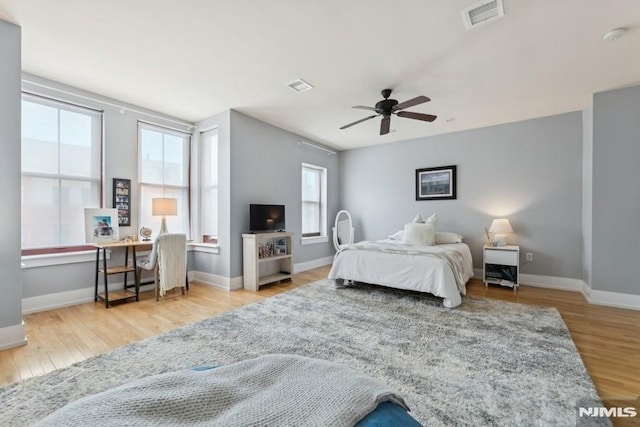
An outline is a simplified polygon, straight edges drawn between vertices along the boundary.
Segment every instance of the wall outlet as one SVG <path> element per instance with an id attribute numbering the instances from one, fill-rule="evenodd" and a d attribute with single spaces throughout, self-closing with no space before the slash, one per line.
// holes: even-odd
<path id="1" fill-rule="evenodd" d="M 533 253 L 531 252 L 527 252 L 526 255 L 526 261 L 531 262 L 533 261 Z"/>

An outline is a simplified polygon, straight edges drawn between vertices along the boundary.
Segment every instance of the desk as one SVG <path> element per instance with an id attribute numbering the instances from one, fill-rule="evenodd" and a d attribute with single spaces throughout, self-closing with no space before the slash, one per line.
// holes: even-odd
<path id="1" fill-rule="evenodd" d="M 109 308 L 110 303 L 116 301 L 123 301 L 135 298 L 139 302 L 139 295 L 140 279 L 138 276 L 136 266 L 136 248 L 150 249 L 152 245 L 152 241 L 132 241 L 130 242 L 123 241 L 117 242 L 96 243 L 92 245 L 96 248 L 95 292 L 93 301 L 104 300 L 106 308 Z M 124 264 L 122 265 L 107 267 L 107 249 L 115 249 L 117 248 L 125 248 L 125 253 Z M 114 274 L 120 274 L 124 273 L 124 288 L 120 291 L 112 291 L 112 297 L 109 299 L 108 280 L 108 276 Z M 104 284 L 104 293 L 98 293 L 99 274 L 103 272 Z M 127 285 L 127 274 L 132 271 L 134 275 L 134 285 Z M 128 265 L 127 263 L 130 247 L 132 251 L 132 265 Z M 100 265 L 100 254 L 102 250 L 103 259 L 102 268 Z M 128 290 L 135 287 L 135 291 Z"/>

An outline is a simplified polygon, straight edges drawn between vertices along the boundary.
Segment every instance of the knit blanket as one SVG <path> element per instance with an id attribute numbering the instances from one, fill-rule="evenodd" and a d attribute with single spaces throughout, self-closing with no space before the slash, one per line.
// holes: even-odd
<path id="1" fill-rule="evenodd" d="M 353 426 L 384 401 L 390 401 L 408 409 L 402 398 L 376 379 L 341 364 L 294 355 L 267 355 L 208 370 L 185 370 L 148 377 L 93 395 L 82 398 L 65 406 L 39 422 L 38 426 L 86 426 L 90 425 L 113 426 L 133 425 L 160 426 L 174 425 L 269 426 Z"/>
<path id="2" fill-rule="evenodd" d="M 157 250 L 160 286 L 159 293 L 161 297 L 165 296 L 167 290 L 170 290 L 176 287 L 185 287 L 186 273 L 186 235 L 178 233 L 173 234 L 169 233 L 157 236 Z"/>

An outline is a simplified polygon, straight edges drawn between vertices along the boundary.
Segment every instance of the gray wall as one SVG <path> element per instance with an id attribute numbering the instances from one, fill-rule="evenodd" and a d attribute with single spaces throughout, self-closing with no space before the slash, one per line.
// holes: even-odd
<path id="1" fill-rule="evenodd" d="M 242 276 L 242 241 L 241 234 L 248 231 L 249 223 L 249 203 L 285 204 L 286 224 L 287 231 L 294 232 L 294 262 L 299 263 L 329 256 L 334 253 L 331 237 L 327 243 L 300 246 L 301 228 L 301 166 L 303 162 L 327 168 L 328 180 L 328 227 L 330 231 L 338 207 L 339 157 L 298 143 L 304 140 L 320 145 L 314 142 L 235 111 L 231 111 L 231 198 L 230 205 L 231 227 L 231 265 L 230 269 L 231 277 Z"/>
<path id="2" fill-rule="evenodd" d="M 637 244 L 640 239 L 640 228 L 637 223 L 640 216 L 640 115 L 640 86 L 595 94 L 593 100 L 593 176 L 592 289 L 640 295 L 638 280 L 640 276 L 640 251 Z"/>
<path id="3" fill-rule="evenodd" d="M 0 194 L 2 198 L 2 221 L 0 221 L 0 236 L 2 240 L 0 247 L 0 274 L 2 278 L 0 282 L 0 329 L 21 324 L 22 320 L 20 248 L 21 188 L 20 184 L 21 174 L 21 138 L 20 119 L 21 115 L 20 92 L 21 46 L 21 29 L 14 25 L 0 20 L 0 89 Z"/>
<path id="4" fill-rule="evenodd" d="M 119 234 L 123 236 L 137 234 L 140 227 L 138 223 L 138 196 L 137 139 L 137 120 L 142 120 L 181 129 L 187 128 L 169 120 L 180 120 L 96 94 L 68 86 L 32 75 L 23 72 L 22 78 L 35 84 L 23 83 L 22 86 L 25 90 L 90 107 L 104 110 L 105 134 L 104 162 L 105 168 L 105 179 L 104 183 L 105 207 L 112 207 L 112 178 L 131 178 L 131 227 L 119 227 Z M 94 282 L 95 261 L 56 266 L 48 266 L 23 269 L 23 286 L 22 297 L 26 298 L 31 297 L 92 287 Z M 109 282 L 122 282 L 123 275 L 114 275 L 109 277 Z M 133 110 L 140 111 L 164 117 L 168 120 L 164 120 L 137 113 Z M 114 251 L 113 257 L 124 259 L 124 251 Z M 18 193 L 17 207 L 19 216 L 20 187 L 14 185 Z M 20 182 L 19 174 L 20 161 L 14 163 L 18 168 L 18 178 L 12 182 Z M 109 104 L 128 107 L 123 114 L 120 108 Z M 20 91 L 20 76 L 18 76 L 17 89 L 19 97 Z M 11 125 L 15 128 L 20 119 L 16 119 Z M 19 226 L 16 243 L 20 245 Z M 103 102 L 95 102 L 90 99 L 96 99 Z"/>
<path id="5" fill-rule="evenodd" d="M 561 115 L 384 145 L 351 150 L 341 153 L 341 199 L 343 207 L 349 210 L 354 218 L 357 240 L 382 238 L 400 229 L 418 213 L 424 216 L 437 213 L 439 217 L 438 230 L 460 232 L 471 247 L 475 268 L 482 268 L 481 248 L 485 240 L 484 228 L 489 226 L 493 218 L 508 217 L 514 229 L 514 242 L 521 245 L 521 264 L 523 273 L 574 278 L 582 277 L 582 120 L 580 112 Z M 457 200 L 415 201 L 415 169 L 447 165 L 457 165 Z M 534 262 L 524 262 L 524 252 L 534 252 Z"/>
<path id="6" fill-rule="evenodd" d="M 333 255 L 331 240 L 325 244 L 300 246 L 300 166 L 303 161 L 328 168 L 329 201 L 328 228 L 339 209 L 349 209 L 354 217 L 357 240 L 382 238 L 402 228 L 417 213 L 427 216 L 434 212 L 440 216 L 439 230 L 459 231 L 471 246 L 476 268 L 480 268 L 484 230 L 494 217 L 509 217 L 515 230 L 514 243 L 520 244 L 523 252 L 534 252 L 534 262 L 528 263 L 521 259 L 522 273 L 585 279 L 596 290 L 640 294 L 634 280 L 638 276 L 637 251 L 631 250 L 640 231 L 634 221 L 640 212 L 637 161 L 640 156 L 639 129 L 640 87 L 595 94 L 593 110 L 342 152 L 336 156 L 299 144 L 304 138 L 234 111 L 226 111 L 198 123 L 198 129 L 219 127 L 220 213 L 220 254 L 194 253 L 190 259 L 191 269 L 231 278 L 242 275 L 242 233 L 247 230 L 249 203 L 281 203 L 287 206 L 287 229 L 295 233 L 296 264 Z M 26 269 L 20 272 L 19 227 L 9 226 L 19 221 L 19 148 L 20 28 L 0 21 L 2 63 L 0 67 L 0 141 L 3 148 L 0 169 L 3 200 L 16 200 L 5 204 L 1 262 L 3 297 L 0 306 L 0 327 L 20 323 L 20 297 L 28 297 L 92 287 L 94 262 Z M 34 91 L 106 110 L 105 194 L 106 206 L 111 206 L 111 178 L 132 178 L 132 226 L 121 230 L 124 235 L 137 233 L 137 119 L 151 120 L 130 110 L 121 115 L 119 109 L 32 85 Z M 458 165 L 458 199 L 447 201 L 415 201 L 415 168 L 450 165 Z M 114 100 L 25 74 L 28 80 L 121 105 Z M 164 125 L 178 126 L 168 120 Z"/>

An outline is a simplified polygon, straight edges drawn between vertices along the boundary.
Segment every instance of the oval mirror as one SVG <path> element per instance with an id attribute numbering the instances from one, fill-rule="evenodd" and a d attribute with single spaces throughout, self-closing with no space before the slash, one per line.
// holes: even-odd
<path id="1" fill-rule="evenodd" d="M 340 210 L 336 216 L 334 226 L 332 230 L 333 232 L 333 240 L 336 251 L 340 250 L 343 247 L 354 243 L 354 230 L 351 217 L 348 211 L 344 210 Z"/>

